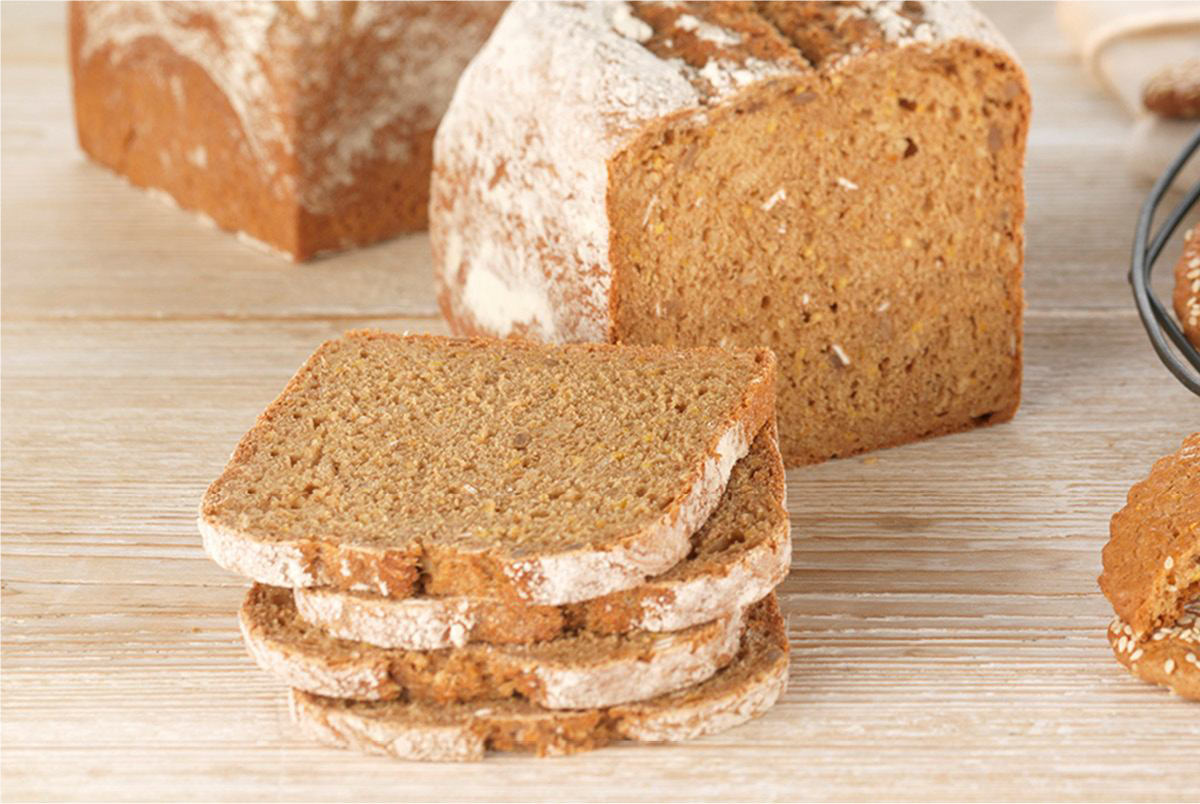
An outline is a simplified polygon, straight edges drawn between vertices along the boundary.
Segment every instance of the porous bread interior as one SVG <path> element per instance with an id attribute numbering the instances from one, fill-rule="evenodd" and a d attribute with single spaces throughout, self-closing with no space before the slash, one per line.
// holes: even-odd
<path id="1" fill-rule="evenodd" d="M 698 685 L 641 702 L 602 709 L 574 710 L 546 710 L 520 698 L 486 702 L 486 706 L 468 702 L 450 702 L 435 705 L 418 701 L 360 701 L 330 698 L 294 691 L 299 703 L 296 712 L 301 718 L 322 719 L 326 712 L 342 712 L 368 723 L 375 720 L 384 728 L 390 723 L 406 727 L 441 727 L 467 724 L 492 751 L 533 751 L 540 755 L 570 753 L 600 747 L 624 736 L 625 721 L 680 709 L 694 704 L 730 696 L 768 676 L 781 671 L 780 664 L 787 665 L 788 655 L 786 631 L 774 594 L 750 609 L 737 656 L 723 669 Z"/>
<path id="2" fill-rule="evenodd" d="M 651 526 L 687 494 L 724 429 L 733 425 L 752 384 L 769 377 L 771 356 L 765 351 L 732 354 L 715 350 L 622 349 L 606 345 L 544 346 L 524 343 L 399 336 L 363 332 L 326 343 L 310 359 L 242 441 L 226 472 L 211 486 L 201 508 L 204 519 L 267 541 L 310 538 L 386 548 L 420 545 L 431 563 L 439 546 L 486 550 L 515 557 L 610 543 Z"/>
<path id="3" fill-rule="evenodd" d="M 615 635 L 605 635 L 582 631 L 544 642 L 500 647 L 482 644 L 426 651 L 380 648 L 366 643 L 336 638 L 299 617 L 290 589 L 255 584 L 243 602 L 242 621 L 255 639 L 267 644 L 276 655 L 300 663 L 313 660 L 343 670 L 358 666 L 378 677 L 377 694 L 379 698 L 411 697 L 439 701 L 501 699 L 517 695 L 531 696 L 540 685 L 538 669 L 563 668 L 570 673 L 616 661 L 649 661 L 656 653 L 678 643 L 695 645 L 717 639 L 731 626 L 729 617 L 666 635 L 643 632 Z"/>
<path id="4" fill-rule="evenodd" d="M 1028 103 L 1020 70 L 1007 58 L 958 39 L 935 47 L 915 46 L 861 54 L 847 67 L 760 82 L 703 115 L 656 123 L 611 160 L 608 203 L 612 229 L 614 336 L 620 342 L 678 345 L 769 346 L 779 357 L 778 415 L 784 462 L 793 466 L 1010 418 L 1018 405 L 1021 370 L 1023 155 Z"/>

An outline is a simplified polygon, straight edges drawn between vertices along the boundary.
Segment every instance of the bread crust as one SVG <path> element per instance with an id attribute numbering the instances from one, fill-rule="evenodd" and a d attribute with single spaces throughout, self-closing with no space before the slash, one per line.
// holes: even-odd
<path id="1" fill-rule="evenodd" d="M 433 706 L 418 704 L 373 704 L 332 699 L 293 689 L 290 694 L 291 714 L 302 731 L 320 741 L 339 747 L 411 760 L 446 761 L 480 760 L 489 751 L 532 751 L 542 756 L 568 754 L 599 747 L 615 740 L 625 739 L 646 742 L 669 742 L 693 739 L 723 731 L 762 715 L 782 696 L 788 681 L 788 648 L 784 624 L 773 595 L 752 610 L 737 658 L 725 668 L 693 689 L 676 692 L 631 705 L 563 711 L 547 710 L 522 701 L 484 705 Z"/>
<path id="2" fill-rule="evenodd" d="M 70 4 L 71 60 L 79 146 L 97 163 L 269 251 L 296 261 L 426 227 L 433 135 L 459 73 L 485 39 L 504 8 L 499 2 L 318 4 L 301 8 L 289 3 L 224 4 L 144 2 L 74 2 Z"/>
<path id="3" fill-rule="evenodd" d="M 1131 636 L 1139 640 L 1159 628 L 1172 625 L 1182 613 L 1185 605 L 1200 598 L 1200 435 L 1199 431 L 1187 437 L 1178 451 L 1157 461 L 1145 479 L 1135 484 L 1128 493 L 1126 505 L 1113 515 L 1110 525 L 1110 538 L 1102 552 L 1103 571 L 1097 582 L 1120 620 L 1131 628 Z"/>
<path id="4" fill-rule="evenodd" d="M 775 359 L 768 349 L 753 353 L 755 371 L 736 404 L 712 430 L 716 434 L 701 452 L 705 457 L 686 477 L 687 490 L 640 530 L 603 545 L 590 544 L 543 555 L 516 555 L 502 544 L 489 551 L 423 542 L 419 533 L 390 548 L 350 543 L 327 534 L 266 539 L 243 528 L 238 517 L 221 508 L 222 486 L 255 454 L 273 417 L 284 414 L 291 394 L 300 392 L 311 369 L 322 364 L 327 349 L 359 340 L 414 340 L 433 344 L 453 342 L 475 349 L 546 349 L 537 345 L 479 339 L 459 340 L 427 336 L 402 336 L 363 331 L 324 344 L 309 359 L 241 441 L 221 476 L 211 485 L 202 502 L 198 525 L 206 552 L 218 565 L 267 585 L 298 587 L 322 586 L 345 591 L 368 591 L 388 597 L 406 598 L 443 584 L 461 584 L 463 569 L 471 569 L 472 594 L 549 605 L 572 603 L 631 588 L 677 564 L 689 552 L 691 536 L 717 507 L 734 465 L 748 453 L 751 439 L 773 415 Z M 596 344 L 564 348 L 620 351 L 622 347 Z M 645 355 L 678 355 L 670 349 L 643 348 Z"/>
<path id="5" fill-rule="evenodd" d="M 757 436 L 749 454 L 734 469 L 721 504 L 696 536 L 712 544 L 733 544 L 711 559 L 699 554 L 680 563 L 664 576 L 657 576 L 632 589 L 561 607 L 534 606 L 512 601 L 463 597 L 417 597 L 402 599 L 308 587 L 294 588 L 297 610 L 304 619 L 335 636 L 385 647 L 427 650 L 462 646 L 469 642 L 520 643 L 554 639 L 571 627 L 581 627 L 597 633 L 623 633 L 636 630 L 657 632 L 681 630 L 734 612 L 766 597 L 787 575 L 791 559 L 790 525 L 786 509 L 784 475 L 773 426 Z M 770 516 L 770 522 L 744 523 L 747 516 Z M 698 567 L 690 572 L 689 561 Z"/>
<path id="6" fill-rule="evenodd" d="M 255 584 L 248 593 L 238 618 L 245 643 L 260 667 L 288 685 L 320 695 L 365 700 L 397 699 L 439 701 L 500 700 L 519 695 L 547 709 L 572 709 L 612 705 L 649 698 L 704 681 L 728 663 L 736 653 L 745 620 L 742 610 L 714 621 L 667 635 L 639 633 L 601 639 L 579 635 L 527 646 L 470 645 L 438 651 L 412 651 L 380 648 L 364 643 L 335 639 L 304 622 L 296 612 L 290 590 Z"/>
<path id="7" fill-rule="evenodd" d="M 1171 625 L 1162 627 L 1140 639 L 1134 637 L 1132 629 L 1117 616 L 1109 626 L 1108 639 L 1117 660 L 1136 677 L 1146 682 L 1166 688 L 1186 699 L 1200 702 L 1200 604 L 1193 611 L 1186 611 Z"/>
<path id="8" fill-rule="evenodd" d="M 1173 306 L 1183 332 L 1193 346 L 1200 350 L 1200 234 L 1200 226 L 1194 226 L 1185 233 L 1184 248 L 1175 268 L 1175 286 L 1173 294 Z"/>

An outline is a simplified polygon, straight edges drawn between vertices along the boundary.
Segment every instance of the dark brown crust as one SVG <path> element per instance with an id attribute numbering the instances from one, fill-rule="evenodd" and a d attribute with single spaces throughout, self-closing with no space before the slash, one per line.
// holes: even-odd
<path id="1" fill-rule="evenodd" d="M 1162 117 L 1169 119 L 1188 120 L 1200 118 L 1200 59 L 1192 59 L 1173 65 L 1169 65 L 1153 75 L 1147 82 L 1143 90 L 1142 100 L 1146 109 Z"/>
<path id="2" fill-rule="evenodd" d="M 241 124 L 224 95 L 200 67 L 175 52 L 160 39 L 144 38 L 132 43 L 127 57 L 113 60 L 111 46 L 101 47 L 84 62 L 81 53 L 88 4 L 76 1 L 70 4 L 70 44 L 76 124 L 80 148 L 97 162 L 126 177 L 134 186 L 164 190 L 183 208 L 205 214 L 224 230 L 243 232 L 300 261 L 320 253 L 362 245 L 426 227 L 434 128 L 416 128 L 400 120 L 380 130 L 375 137 L 406 142 L 409 147 L 405 158 L 373 157 L 356 163 L 354 180 L 334 195 L 329 212 L 314 214 L 290 197 L 279 197 L 270 190 L 241 132 Z M 363 38 L 336 44 L 356 56 L 352 59 L 324 58 L 321 66 L 336 71 L 327 91 L 353 95 L 369 77 L 379 57 L 377 40 Z M 444 18 L 446 25 L 462 29 L 464 15 L 497 20 L 504 4 L 399 4 L 394 8 L 404 14 L 434 13 Z M 299 136 L 298 149 L 312 146 L 324 122 L 320 114 L 307 114 L 295 124 Z M 332 115 L 341 113 L 346 103 L 334 97 L 306 97 L 304 106 Z M 203 142 L 208 164 L 199 167 L 187 159 L 181 142 Z M 302 175 L 293 160 L 293 178 L 299 185 L 322 178 Z M 172 82 L 181 87 L 187 102 L 179 106 L 172 94 Z M 300 57 L 323 58 L 308 51 Z"/>
<path id="3" fill-rule="evenodd" d="M 1135 484 L 1128 493 L 1126 505 L 1113 516 L 1110 525 L 1110 538 L 1102 553 L 1103 570 L 1098 583 L 1120 619 L 1131 627 L 1133 636 L 1138 639 L 1158 628 L 1174 623 L 1187 603 L 1200 598 L 1200 432 L 1185 439 L 1179 451 L 1156 461 L 1146 479 Z"/>
<path id="4" fill-rule="evenodd" d="M 1173 307 L 1185 335 L 1193 346 L 1200 350 L 1200 226 L 1194 226 L 1185 233 L 1185 241 L 1183 251 L 1175 269 L 1175 286 L 1173 294 Z"/>

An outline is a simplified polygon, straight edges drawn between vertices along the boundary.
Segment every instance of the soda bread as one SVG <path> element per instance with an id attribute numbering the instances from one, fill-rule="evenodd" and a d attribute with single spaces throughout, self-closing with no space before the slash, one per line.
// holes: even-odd
<path id="1" fill-rule="evenodd" d="M 460 72 L 491 31 L 505 4 L 488 2 L 322 3 L 73 2 L 70 7 L 70 45 L 79 146 L 92 158 L 140 186 L 161 191 L 181 206 L 200 213 L 220 227 L 297 260 L 426 227 L 432 136 Z"/>
<path id="2" fill-rule="evenodd" d="M 293 587 L 322 586 L 389 596 L 488 597 L 551 605 L 582 601 L 632 587 L 668 570 L 688 554 L 692 535 L 716 508 L 734 464 L 748 452 L 751 439 L 773 415 L 774 359 L 768 350 L 737 352 L 595 345 L 547 346 L 528 343 L 355 332 L 321 345 L 260 417 L 202 501 L 199 523 L 207 553 L 221 566 L 266 584 Z"/>
<path id="3" fill-rule="evenodd" d="M 727 664 L 736 653 L 744 623 L 743 611 L 734 612 L 711 622 L 667 634 L 635 632 L 618 636 L 601 636 L 582 631 L 546 642 L 503 646 L 475 644 L 435 651 L 388 649 L 332 637 L 298 617 L 290 590 L 256 584 L 248 593 L 238 618 L 246 645 L 260 667 L 292 687 L 325 696 L 372 700 L 406 699 L 439 702 L 507 699 L 516 695 L 550 709 L 602 707 L 649 698 L 701 682 Z"/>
<path id="4" fill-rule="evenodd" d="M 437 705 L 408 701 L 370 702 L 332 699 L 293 689 L 291 696 L 292 717 L 304 732 L 327 744 L 405 759 L 452 761 L 479 760 L 488 751 L 533 751 L 540 755 L 557 755 L 595 748 L 618 739 L 657 742 L 691 739 L 725 730 L 758 716 L 771 707 L 787 686 L 788 646 L 782 617 L 773 595 L 751 610 L 737 656 L 722 670 L 696 686 L 641 702 L 610 707 L 573 710 L 548 710 L 519 699 Z"/>
<path id="5" fill-rule="evenodd" d="M 735 465 L 720 504 L 704 525 L 692 535 L 689 555 L 673 568 L 632 589 L 565 606 L 535 606 L 511 601 L 463 597 L 399 599 L 319 588 L 296 588 L 294 594 L 299 615 L 332 635 L 382 646 L 422 650 L 461 646 L 468 642 L 517 643 L 552 640 L 567 630 L 583 629 L 595 633 L 624 633 L 635 630 L 676 631 L 729 614 L 767 596 L 786 576 L 791 560 L 790 528 L 784 504 L 784 475 L 773 426 L 768 425 L 757 436 L 748 455 Z"/>
<path id="6" fill-rule="evenodd" d="M 1018 407 L 1022 360 L 1023 162 L 1031 106 L 1025 77 L 1007 45 L 989 23 L 967 4 L 934 2 L 654 3 L 512 4 L 461 80 L 435 139 L 430 228 L 441 308 L 455 332 L 546 340 L 771 347 L 781 361 L 778 417 L 784 462 L 793 466 L 1009 419 Z"/>

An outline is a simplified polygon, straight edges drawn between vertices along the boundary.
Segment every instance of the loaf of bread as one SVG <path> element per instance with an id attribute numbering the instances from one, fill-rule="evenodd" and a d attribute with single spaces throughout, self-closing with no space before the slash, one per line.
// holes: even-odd
<path id="1" fill-rule="evenodd" d="M 163 191 L 182 207 L 201 213 L 220 226 L 299 261 L 322 252 L 366 244 L 426 225 L 432 136 L 460 72 L 489 33 L 505 4 L 484 2 L 312 3 L 72 2 L 70 12 L 71 57 L 78 138 L 84 152 L 138 186 Z"/>
<path id="2" fill-rule="evenodd" d="M 616 3 L 512 5 L 460 82 L 435 140 L 430 226 L 441 308 L 455 331 L 547 340 L 772 348 L 779 357 L 778 419 L 784 460 L 793 466 L 1008 419 L 1018 408 L 1022 349 L 1023 161 L 1030 106 L 1025 76 L 999 34 L 971 7 L 957 3 Z"/>

